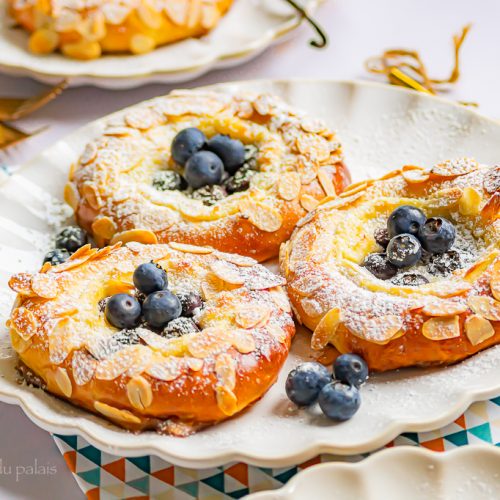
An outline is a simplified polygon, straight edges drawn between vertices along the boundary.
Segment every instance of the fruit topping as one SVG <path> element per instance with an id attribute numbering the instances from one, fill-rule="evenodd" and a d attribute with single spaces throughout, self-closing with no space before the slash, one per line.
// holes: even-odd
<path id="1" fill-rule="evenodd" d="M 377 244 L 378 244 L 383 248 L 385 249 L 388 245 L 390 240 L 389 233 L 387 229 L 388 228 L 377 228 L 374 232 L 374 238 Z"/>
<path id="2" fill-rule="evenodd" d="M 359 391 L 355 386 L 347 385 L 340 382 L 332 382 L 325 385 L 320 391 L 318 399 L 319 405 L 324 414 L 329 418 L 336 421 L 344 421 L 350 419 L 358 410 L 361 403 L 361 399 Z"/>
<path id="3" fill-rule="evenodd" d="M 43 261 L 44 263 L 49 262 L 53 266 L 64 263 L 70 256 L 70 253 L 66 249 L 62 248 L 60 249 L 56 249 L 48 252 L 45 256 Z"/>
<path id="4" fill-rule="evenodd" d="M 198 128 L 187 128 L 180 131 L 175 137 L 172 143 L 171 152 L 173 160 L 183 167 L 190 158 L 204 147 L 206 142 L 206 137 Z"/>
<path id="5" fill-rule="evenodd" d="M 171 321 L 179 317 L 182 312 L 182 307 L 180 302 L 176 295 L 167 290 L 154 292 L 147 297 L 142 306 L 143 317 L 146 322 L 151 328 L 158 329 L 162 329 Z"/>
<path id="6" fill-rule="evenodd" d="M 343 354 L 335 359 L 333 367 L 334 378 L 343 383 L 351 385 L 359 388 L 368 378 L 368 367 L 365 361 L 359 356 L 355 354 Z"/>
<path id="7" fill-rule="evenodd" d="M 434 275 L 447 275 L 462 267 L 461 256 L 459 252 L 452 250 L 444 253 L 432 255 L 429 257 L 429 261 L 427 265 L 428 272 Z"/>
<path id="8" fill-rule="evenodd" d="M 177 338 L 187 334 L 199 332 L 199 329 L 192 319 L 181 316 L 175 319 L 171 320 L 163 330 L 161 335 L 167 338 Z"/>
<path id="9" fill-rule="evenodd" d="M 192 192 L 192 198 L 200 200 L 207 206 L 211 206 L 215 204 L 219 201 L 227 197 L 228 194 L 224 186 L 218 185 L 206 185 Z"/>
<path id="10" fill-rule="evenodd" d="M 442 217 L 433 217 L 428 219 L 420 229 L 418 235 L 423 248 L 432 253 L 444 253 L 451 249 L 455 240 L 456 232 L 455 228 L 450 221 Z"/>
<path id="11" fill-rule="evenodd" d="M 203 302 L 201 297 L 198 293 L 194 292 L 179 292 L 176 294 L 181 304 L 182 310 L 182 316 L 188 317 L 192 317 L 197 311 L 203 307 Z"/>
<path id="12" fill-rule="evenodd" d="M 193 188 L 196 189 L 209 185 L 219 184 L 221 183 L 224 170 L 224 166 L 220 158 L 210 151 L 200 151 L 189 158 L 186 164 L 185 169 L 184 176 L 189 185 Z"/>
<path id="13" fill-rule="evenodd" d="M 140 338 L 136 330 L 132 329 L 124 329 L 117 333 L 112 336 L 112 340 L 124 345 L 135 345 L 140 343 Z"/>
<path id="14" fill-rule="evenodd" d="M 426 215 L 419 209 L 415 207 L 407 205 L 402 205 L 394 210 L 390 215 L 387 222 L 387 228 L 390 238 L 403 233 L 407 234 L 416 235 L 421 227 L 426 223 Z"/>
<path id="15" fill-rule="evenodd" d="M 122 293 L 111 296 L 106 304 L 105 315 L 110 324 L 121 329 L 132 329 L 138 325 L 141 314 L 141 306 L 137 299 L 125 293 Z"/>
<path id="16" fill-rule="evenodd" d="M 398 286 L 418 286 L 423 285 L 429 283 L 429 280 L 424 276 L 418 273 L 414 272 L 407 272 L 398 275 L 391 280 L 392 283 Z"/>
<path id="17" fill-rule="evenodd" d="M 160 191 L 176 190 L 180 190 L 185 188 L 185 182 L 179 173 L 171 170 L 162 170 L 155 173 L 153 179 L 152 183 L 155 188 Z"/>
<path id="18" fill-rule="evenodd" d="M 286 381 L 285 387 L 288 398 L 297 405 L 302 406 L 307 406 L 315 403 L 322 388 L 331 381 L 331 376 L 326 367 L 316 362 L 307 362 L 298 366 L 293 370 L 289 374 Z"/>
<path id="19" fill-rule="evenodd" d="M 145 295 L 148 295 L 155 292 L 167 289 L 168 285 L 168 280 L 166 271 L 158 265 L 152 262 L 139 265 L 134 272 L 133 277 L 133 281 L 136 288 Z"/>
<path id="20" fill-rule="evenodd" d="M 363 266 L 369 270 L 374 276 L 382 280 L 387 280 L 391 278 L 397 274 L 398 268 L 387 260 L 386 254 L 380 253 L 374 253 L 367 256 L 363 264 Z"/>
<path id="21" fill-rule="evenodd" d="M 414 236 L 410 234 L 399 234 L 391 239 L 387 248 L 387 258 L 390 263 L 399 268 L 413 266 L 420 260 L 422 253 L 422 249 L 419 240 Z"/>
<path id="22" fill-rule="evenodd" d="M 88 243 L 88 238 L 86 232 L 82 229 L 78 227 L 70 226 L 61 231 L 56 237 L 55 246 L 59 249 L 64 249 L 71 253 L 73 253 L 83 246 Z"/>
<path id="23" fill-rule="evenodd" d="M 206 149 L 214 153 L 222 160 L 224 167 L 230 174 L 233 174 L 244 164 L 246 151 L 242 142 L 238 140 L 230 138 L 228 135 L 217 134 L 207 141 Z"/>

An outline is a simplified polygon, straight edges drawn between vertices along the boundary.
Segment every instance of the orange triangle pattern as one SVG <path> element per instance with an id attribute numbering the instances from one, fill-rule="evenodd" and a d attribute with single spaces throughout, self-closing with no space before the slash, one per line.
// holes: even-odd
<path id="1" fill-rule="evenodd" d="M 321 463 L 321 457 L 319 456 L 314 458 L 300 464 L 298 466 L 299 469 L 304 469 L 308 467 Z"/>
<path id="2" fill-rule="evenodd" d="M 115 477 L 124 482 L 125 482 L 125 459 L 121 458 L 119 460 L 103 465 L 102 468 Z"/>
<path id="3" fill-rule="evenodd" d="M 172 466 L 155 472 L 150 473 L 152 474 L 151 475 L 160 480 L 170 485 L 174 485 L 174 467 Z"/>
<path id="4" fill-rule="evenodd" d="M 459 417 L 459 418 L 455 420 L 455 423 L 464 429 L 466 429 L 465 414 L 464 414 Z"/>
<path id="5" fill-rule="evenodd" d="M 100 500 L 100 492 L 99 488 L 93 488 L 95 489 L 88 490 L 86 494 L 87 499 L 90 500 Z"/>
<path id="6" fill-rule="evenodd" d="M 237 463 L 224 471 L 225 474 L 227 474 L 235 479 L 245 486 L 249 486 L 248 475 L 248 466 L 243 463 Z"/>
<path id="7" fill-rule="evenodd" d="M 72 473 L 76 473 L 76 464 L 77 456 L 76 451 L 71 451 L 65 452 L 63 456 L 65 460 L 68 467 Z"/>
<path id="8" fill-rule="evenodd" d="M 436 439 L 420 443 L 420 445 L 428 449 L 435 451 L 444 451 L 444 441 L 441 437 Z"/>

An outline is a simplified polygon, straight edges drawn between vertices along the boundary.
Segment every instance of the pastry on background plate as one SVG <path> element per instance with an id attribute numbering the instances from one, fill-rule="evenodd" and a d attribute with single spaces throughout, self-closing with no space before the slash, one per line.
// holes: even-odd
<path id="1" fill-rule="evenodd" d="M 84 245 L 65 262 L 55 266 L 46 262 L 39 273 L 14 275 L 8 284 L 18 294 L 9 322 L 12 344 L 20 358 L 19 372 L 27 381 L 131 430 L 155 429 L 159 432 L 182 436 L 235 415 L 263 396 L 275 380 L 287 356 L 295 329 L 287 296 L 281 287 L 285 281 L 249 258 L 173 242 L 167 245 L 144 245 L 133 242 L 124 246 L 120 244 L 100 250 Z"/>
<path id="2" fill-rule="evenodd" d="M 101 0 L 84 0 L 77 2 L 69 0 L 8 0 L 9 10 L 14 19 L 24 28 L 30 32 L 29 49 L 36 54 L 47 54 L 58 51 L 71 58 L 87 60 L 99 58 L 102 54 L 126 53 L 139 54 L 147 53 L 160 46 L 187 38 L 201 36 L 213 29 L 231 5 L 233 0 Z"/>
<path id="3" fill-rule="evenodd" d="M 341 192 L 349 182 L 349 174 L 342 161 L 342 151 L 336 135 L 322 121 L 309 118 L 286 104 L 279 98 L 263 94 L 248 93 L 233 95 L 228 92 L 179 91 L 127 109 L 120 117 L 109 120 L 100 136 L 88 144 L 78 162 L 71 169 L 64 199 L 74 208 L 77 222 L 93 236 L 98 246 L 131 240 L 147 243 L 175 241 L 198 245 L 208 245 L 222 251 L 250 256 L 261 261 L 277 255 L 281 243 L 289 238 L 297 221 L 316 206 L 320 200 Z"/>
<path id="4" fill-rule="evenodd" d="M 369 180 L 351 186 L 337 198 L 324 203 L 300 222 L 289 242 L 282 245 L 280 261 L 282 271 L 287 280 L 287 289 L 298 320 L 313 330 L 312 348 L 320 350 L 331 344 L 341 353 L 354 353 L 363 357 L 371 370 L 383 371 L 413 365 L 434 365 L 454 363 L 500 342 L 500 167 L 486 167 L 468 158 L 436 165 L 430 170 L 410 165 L 376 180 Z"/>

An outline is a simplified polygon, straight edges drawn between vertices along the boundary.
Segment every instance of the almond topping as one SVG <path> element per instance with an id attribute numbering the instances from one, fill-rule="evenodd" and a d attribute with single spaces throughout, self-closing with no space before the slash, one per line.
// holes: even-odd
<path id="1" fill-rule="evenodd" d="M 9 287 L 15 292 L 25 296 L 31 296 L 33 292 L 31 286 L 32 279 L 32 275 L 27 273 L 20 273 L 11 277 L 8 283 Z"/>
<path id="2" fill-rule="evenodd" d="M 494 264 L 491 277 L 490 284 L 491 291 L 494 298 L 500 301 L 500 260 Z"/>
<path id="3" fill-rule="evenodd" d="M 82 194 L 91 208 L 95 210 L 99 210 L 102 206 L 102 202 L 96 186 L 91 183 L 84 183 L 81 189 Z"/>
<path id="4" fill-rule="evenodd" d="M 209 254 L 214 252 L 214 249 L 209 247 L 204 247 L 193 245 L 176 242 L 169 242 L 169 246 L 174 249 L 185 253 L 202 254 Z"/>
<path id="5" fill-rule="evenodd" d="M 480 210 L 480 206 L 482 201 L 482 197 L 480 192 L 471 187 L 465 187 L 459 200 L 458 208 L 460 213 L 463 215 L 473 216 L 478 214 Z"/>
<path id="6" fill-rule="evenodd" d="M 430 176 L 430 172 L 420 167 L 408 166 L 404 166 L 401 171 L 401 174 L 408 184 L 416 184 L 424 182 L 428 180 Z"/>
<path id="7" fill-rule="evenodd" d="M 335 197 L 337 193 L 333 183 L 331 175 L 328 169 L 323 167 L 319 169 L 317 177 L 327 197 L 328 196 Z"/>
<path id="8" fill-rule="evenodd" d="M 223 386 L 219 386 L 215 387 L 217 404 L 221 411 L 226 415 L 230 416 L 237 412 L 238 409 L 237 404 L 237 399 L 234 393 L 229 389 Z"/>
<path id="9" fill-rule="evenodd" d="M 265 232 L 275 232 L 282 226 L 283 220 L 280 212 L 268 205 L 260 202 L 247 201 L 245 202 L 240 202 L 239 208 L 243 215 L 255 226 Z"/>
<path id="10" fill-rule="evenodd" d="M 81 165 L 85 166 L 90 163 L 96 158 L 98 153 L 98 149 L 95 143 L 91 142 L 86 145 L 84 150 L 79 160 Z"/>
<path id="11" fill-rule="evenodd" d="M 256 260 L 250 257 L 238 255 L 239 254 L 230 254 L 219 252 L 217 252 L 217 257 L 221 259 L 234 264 L 241 267 L 252 267 L 258 263 Z"/>
<path id="12" fill-rule="evenodd" d="M 103 289 L 103 293 L 105 297 L 109 297 L 116 294 L 123 293 L 131 294 L 135 291 L 135 287 L 133 283 L 131 283 L 116 279 L 111 279 L 104 285 Z"/>
<path id="13" fill-rule="evenodd" d="M 490 297 L 486 296 L 473 296 L 468 298 L 468 304 L 473 311 L 477 314 L 489 320 L 496 321 L 500 321 L 500 302 Z"/>
<path id="14" fill-rule="evenodd" d="M 154 244 L 158 243 L 157 237 L 152 231 L 144 229 L 134 229 L 115 234 L 110 243 L 112 245 L 118 242 L 128 243 L 129 242 L 136 242 L 146 244 Z"/>
<path id="15" fill-rule="evenodd" d="M 186 358 L 186 363 L 190 370 L 196 372 L 200 371 L 203 367 L 205 362 L 201 359 L 193 358 Z"/>
<path id="16" fill-rule="evenodd" d="M 152 389 L 150 384 L 144 377 L 140 376 L 136 376 L 129 381 L 127 385 L 127 395 L 129 400 L 133 407 L 140 411 L 142 411 L 149 407 L 152 403 L 153 399 Z"/>
<path id="17" fill-rule="evenodd" d="M 23 307 L 19 307 L 13 311 L 10 320 L 10 324 L 11 328 L 15 330 L 18 334 L 24 341 L 28 341 L 37 331 L 37 322 L 36 318 L 32 312 L 28 309 Z"/>
<path id="18" fill-rule="evenodd" d="M 112 420 L 116 420 L 122 422 L 128 423 L 137 424 L 141 423 L 141 419 L 133 414 L 127 410 L 121 410 L 107 404 L 97 401 L 94 404 L 95 410 Z"/>
<path id="19" fill-rule="evenodd" d="M 481 212 L 481 217 L 485 223 L 493 222 L 500 217 L 500 192 L 495 192 L 491 197 L 482 209 Z"/>
<path id="20" fill-rule="evenodd" d="M 486 319 L 482 317 L 477 315 L 472 316 L 468 317 L 464 324 L 465 332 L 472 345 L 476 346 L 477 345 L 492 337 L 495 333 L 494 329 L 491 323 Z"/>
<path id="21" fill-rule="evenodd" d="M 288 337 L 286 332 L 284 329 L 277 325 L 273 323 L 269 323 L 265 326 L 267 331 L 274 339 L 283 344 L 286 343 Z"/>
<path id="22" fill-rule="evenodd" d="M 252 334 L 245 330 L 238 330 L 232 332 L 231 341 L 232 339 L 232 344 L 240 353 L 245 354 L 252 352 L 256 349 L 255 341 Z"/>
<path id="23" fill-rule="evenodd" d="M 70 182 L 65 185 L 64 190 L 64 194 L 63 192 L 64 199 L 69 206 L 75 211 L 77 210 L 80 200 L 80 198 L 78 190 L 73 182 Z"/>
<path id="24" fill-rule="evenodd" d="M 70 398 L 72 394 L 72 384 L 69 376 L 65 368 L 58 367 L 55 372 L 54 379 L 58 387 L 62 393 L 65 397 Z"/>
<path id="25" fill-rule="evenodd" d="M 58 283 L 57 279 L 55 275 L 51 274 L 43 273 L 45 274 L 37 274 L 33 276 L 31 287 L 34 293 L 39 297 L 46 299 L 54 299 L 58 294 L 59 290 Z"/>
<path id="26" fill-rule="evenodd" d="M 429 303 L 423 307 L 422 312 L 426 315 L 436 317 L 452 316 L 466 312 L 468 308 L 465 304 L 459 302 L 449 301 L 442 301 L 436 300 L 435 302 Z"/>
<path id="27" fill-rule="evenodd" d="M 245 304 L 241 305 L 235 317 L 235 320 L 238 325 L 246 329 L 253 328 L 257 326 L 264 326 L 268 322 L 271 312 L 269 308 L 265 306 L 254 304 Z"/>
<path id="28" fill-rule="evenodd" d="M 236 382 L 236 362 L 230 354 L 226 353 L 222 353 L 217 356 L 215 363 L 215 370 L 219 385 L 226 388 L 231 390 L 235 388 Z"/>
<path id="29" fill-rule="evenodd" d="M 208 328 L 197 334 L 190 335 L 187 341 L 187 347 L 192 356 L 196 358 L 203 359 L 211 355 L 224 350 L 227 350 L 231 345 L 227 339 L 224 331 L 216 328 Z"/>
<path id="30" fill-rule="evenodd" d="M 150 366 L 146 369 L 146 373 L 151 376 L 157 379 L 165 381 L 172 381 L 176 379 L 182 375 L 184 371 L 184 367 L 181 361 L 181 359 L 173 356 L 168 356 L 164 361 L 154 364 Z"/>
<path id="31" fill-rule="evenodd" d="M 436 341 L 445 340 L 455 338 L 460 336 L 459 316 L 455 314 L 455 316 L 431 318 L 424 323 L 422 327 L 422 334 L 428 339 Z"/>
<path id="32" fill-rule="evenodd" d="M 295 172 L 287 172 L 281 176 L 278 187 L 278 192 L 281 198 L 285 200 L 295 200 L 299 195 L 301 188 L 301 182 L 299 174 Z"/>
<path id="33" fill-rule="evenodd" d="M 226 261 L 220 260 L 216 260 L 210 263 L 210 267 L 213 273 L 218 277 L 227 283 L 236 285 L 245 283 L 244 277 L 241 274 L 237 266 Z"/>
<path id="34" fill-rule="evenodd" d="M 104 216 L 95 220 L 92 224 L 92 230 L 93 234 L 97 241 L 96 242 L 100 247 L 105 246 L 106 242 L 111 240 L 116 232 L 117 227 L 113 220 L 106 216 Z"/>
<path id="35" fill-rule="evenodd" d="M 323 137 L 315 134 L 305 133 L 298 136 L 296 140 L 296 144 L 297 148 L 300 153 L 320 162 L 327 160 L 330 156 L 331 149 L 327 140 Z"/>
<path id="36" fill-rule="evenodd" d="M 127 347 L 118 351 L 102 361 L 97 365 L 95 375 L 96 379 L 101 380 L 114 380 L 128 370 L 135 362 L 136 358 L 140 356 L 140 351 L 147 348 L 140 345 L 132 347 Z"/>
<path id="37" fill-rule="evenodd" d="M 92 378 L 95 372 L 97 362 L 95 358 L 84 350 L 82 350 L 73 352 L 72 361 L 72 371 L 75 382 L 78 386 L 86 385 Z"/>
<path id="38" fill-rule="evenodd" d="M 220 293 L 225 290 L 224 283 L 221 279 L 212 273 L 210 273 L 205 276 L 205 279 L 201 283 L 201 289 L 204 300 L 209 300 L 214 298 Z"/>
<path id="39" fill-rule="evenodd" d="M 315 329 L 311 339 L 311 347 L 315 350 L 320 350 L 327 346 L 330 341 L 333 340 L 334 336 L 339 325 L 341 316 L 339 308 L 331 308 L 322 318 Z"/>
<path id="40" fill-rule="evenodd" d="M 313 211 L 318 205 L 319 201 L 312 196 L 306 193 L 305 193 L 301 195 L 300 199 L 300 203 L 305 210 L 309 212 Z"/>

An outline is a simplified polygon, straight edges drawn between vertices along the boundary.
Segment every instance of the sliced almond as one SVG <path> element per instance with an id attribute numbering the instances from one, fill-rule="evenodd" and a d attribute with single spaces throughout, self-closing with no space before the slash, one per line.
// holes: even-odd
<path id="1" fill-rule="evenodd" d="M 477 345 L 492 337 L 496 333 L 491 323 L 486 319 L 478 315 L 472 315 L 466 319 L 464 324 L 465 332 L 472 345 L 476 346 Z"/>
<path id="2" fill-rule="evenodd" d="M 306 193 L 305 193 L 301 195 L 300 199 L 300 203 L 305 210 L 309 212 L 313 211 L 318 205 L 319 204 L 319 200 L 318 200 L 312 196 Z"/>
<path id="3" fill-rule="evenodd" d="M 335 197 L 337 193 L 335 187 L 333 183 L 331 173 L 330 175 L 329 169 L 323 167 L 318 170 L 317 176 L 320 183 L 326 195 L 326 196 Z"/>
<path id="4" fill-rule="evenodd" d="M 282 310 L 286 312 L 290 312 L 291 310 L 290 302 L 288 297 L 282 289 L 281 287 L 277 287 L 270 290 L 269 291 L 272 300 L 277 307 Z"/>
<path id="5" fill-rule="evenodd" d="M 125 121 L 128 126 L 134 129 L 143 130 L 147 130 L 158 124 L 159 124 L 159 115 L 149 108 L 145 108 L 141 107 L 133 110 L 128 113 L 125 117 Z M 144 37 L 144 40 L 151 39 L 152 44 L 146 48 L 150 49 L 141 51 L 138 47 L 137 52 L 143 53 L 153 49 L 155 44 L 154 40 L 147 36 L 143 35 L 138 35 Z M 143 40 L 141 37 L 139 40 Z"/>
<path id="6" fill-rule="evenodd" d="M 482 220 L 486 223 L 490 223 L 496 221 L 500 216 L 500 192 L 495 192 L 481 210 L 481 216 Z"/>
<path id="7" fill-rule="evenodd" d="M 375 317 L 364 321 L 360 321 L 355 325 L 346 323 L 347 328 L 355 335 L 366 340 L 380 345 L 384 345 L 404 334 L 402 319 L 396 315 L 389 314 Z"/>
<path id="8" fill-rule="evenodd" d="M 252 352 L 256 349 L 256 346 L 254 338 L 250 331 L 243 330 L 238 330 L 231 332 L 229 339 L 231 340 L 232 344 L 240 353 L 245 354 Z"/>
<path id="9" fill-rule="evenodd" d="M 201 254 L 199 255 L 206 254 L 214 253 L 214 249 L 210 247 L 205 247 L 187 244 L 176 242 L 169 242 L 169 246 L 175 250 L 177 250 L 186 253 Z"/>
<path id="10" fill-rule="evenodd" d="M 483 182 L 483 187 L 487 193 L 492 194 L 496 192 L 496 191 L 500 191 L 500 166 L 496 165 L 498 166 L 493 167 L 485 174 Z"/>
<path id="11" fill-rule="evenodd" d="M 8 284 L 11 289 L 15 292 L 21 295 L 27 296 L 31 296 L 33 293 L 31 286 L 33 275 L 26 273 L 18 273 L 10 278 Z"/>
<path id="12" fill-rule="evenodd" d="M 420 167 L 412 166 L 408 165 L 403 167 L 401 171 L 401 174 L 408 184 L 418 184 L 427 181 L 430 176 L 430 172 Z"/>
<path id="13" fill-rule="evenodd" d="M 500 321 L 500 302 L 490 297 L 486 296 L 472 296 L 468 298 L 468 305 L 476 314 L 481 316 L 486 319 L 494 321 Z"/>
<path id="14" fill-rule="evenodd" d="M 458 208 L 460 213 L 463 215 L 472 216 L 477 215 L 480 211 L 480 207 L 482 200 L 482 194 L 475 189 L 471 187 L 464 187 L 461 198 L 459 200 Z"/>
<path id="15" fill-rule="evenodd" d="M 59 367 L 55 370 L 54 379 L 59 389 L 65 397 L 70 398 L 72 394 L 72 385 L 71 380 L 65 368 Z"/>
<path id="16" fill-rule="evenodd" d="M 359 193 L 363 191 L 367 188 L 369 184 L 368 181 L 364 181 L 357 183 L 347 187 L 339 196 L 340 198 L 344 198 L 352 196 Z"/>
<path id="17" fill-rule="evenodd" d="M 186 364 L 190 370 L 191 370 L 195 372 L 201 371 L 204 365 L 204 361 L 202 359 L 194 358 L 185 358 Z"/>
<path id="18" fill-rule="evenodd" d="M 220 18 L 220 14 L 217 6 L 212 3 L 208 4 L 203 2 L 202 9 L 201 24 L 203 28 L 208 30 L 214 27 L 219 19 Z"/>
<path id="19" fill-rule="evenodd" d="M 170 0 L 164 3 L 164 10 L 167 15 L 172 22 L 177 25 L 182 26 L 186 26 L 187 20 L 189 5 L 185 0 Z"/>
<path id="20" fill-rule="evenodd" d="M 146 244 L 158 244 L 157 236 L 152 231 L 145 229 L 134 229 L 132 230 L 125 231 L 115 234 L 109 243 L 112 245 L 118 242 L 126 243 L 131 242 L 136 242 Z"/>
<path id="21" fill-rule="evenodd" d="M 82 154 L 80 157 L 79 161 L 82 166 L 85 166 L 90 163 L 97 157 L 98 151 L 97 145 L 93 142 L 91 142 L 86 145 Z"/>
<path id="22" fill-rule="evenodd" d="M 55 274 L 51 274 L 45 273 L 43 274 L 38 274 L 34 275 L 32 280 L 31 287 L 35 295 L 42 298 L 47 299 L 53 299 L 57 296 L 59 292 L 59 288 L 58 281 Z"/>
<path id="23" fill-rule="evenodd" d="M 288 335 L 286 331 L 278 325 L 274 323 L 269 322 L 266 326 L 266 331 L 276 340 L 280 343 L 285 344 L 288 338 Z"/>
<path id="24" fill-rule="evenodd" d="M 224 331 L 216 328 L 207 328 L 200 333 L 190 336 L 187 340 L 187 347 L 192 356 L 196 358 L 203 359 L 229 348 L 231 344 L 227 339 Z"/>
<path id="25" fill-rule="evenodd" d="M 104 284 L 103 289 L 103 294 L 106 298 L 116 294 L 122 293 L 131 294 L 135 291 L 135 287 L 133 283 L 127 282 L 120 280 L 116 279 L 112 279 Z"/>
<path id="26" fill-rule="evenodd" d="M 322 317 L 315 329 L 311 339 L 311 347 L 315 350 L 321 350 L 329 344 L 333 339 L 341 320 L 340 310 L 337 308 L 332 308 Z"/>
<path id="27" fill-rule="evenodd" d="M 112 219 L 106 216 L 102 216 L 97 219 L 95 219 L 91 226 L 93 234 L 96 239 L 96 244 L 100 247 L 104 246 L 106 242 L 111 240 L 115 234 L 117 230 L 117 226 Z"/>
<path id="28" fill-rule="evenodd" d="M 422 330 L 422 334 L 427 338 L 431 340 L 438 341 L 455 338 L 460 336 L 460 332 L 459 315 L 453 316 L 432 318 L 423 323 Z"/>
<path id="29" fill-rule="evenodd" d="M 13 349 L 19 354 L 21 354 L 28 350 L 32 344 L 32 340 L 31 339 L 25 340 L 15 331 L 11 331 L 11 341 Z"/>
<path id="30" fill-rule="evenodd" d="M 217 257 L 221 259 L 234 264 L 241 267 L 252 267 L 258 263 L 256 260 L 250 257 L 238 255 L 239 254 L 229 254 L 221 252 L 217 252 Z"/>
<path id="31" fill-rule="evenodd" d="M 165 381 L 172 381 L 176 379 L 181 376 L 184 372 L 184 365 L 181 360 L 182 359 L 172 356 L 167 356 L 164 361 L 152 364 L 146 369 L 146 373 L 151 376 L 157 379 Z"/>
<path id="32" fill-rule="evenodd" d="M 221 353 L 216 357 L 215 364 L 215 370 L 218 382 L 219 385 L 231 390 L 233 390 L 236 384 L 236 362 L 230 354 L 226 353 Z"/>
<path id="33" fill-rule="evenodd" d="M 269 319 L 271 312 L 269 308 L 265 306 L 251 303 L 252 304 L 247 304 L 241 305 L 236 314 L 235 319 L 236 323 L 240 326 L 246 329 L 253 328 L 257 326 L 257 325 L 262 326 L 266 324 Z"/>
<path id="34" fill-rule="evenodd" d="M 107 404 L 103 403 L 99 401 L 95 401 L 94 405 L 94 409 L 98 412 L 110 419 L 126 423 L 137 424 L 141 424 L 141 419 L 133 414 L 127 410 L 121 410 Z"/>
<path id="35" fill-rule="evenodd" d="M 161 28 L 162 24 L 162 17 L 160 13 L 155 9 L 145 3 L 140 3 L 136 9 L 137 14 L 141 22 L 148 28 L 153 30 L 157 30 Z"/>
<path id="36" fill-rule="evenodd" d="M 225 290 L 224 282 L 218 277 L 212 273 L 208 273 L 205 277 L 201 283 L 201 289 L 204 300 L 210 300 L 216 297 L 220 293 Z"/>
<path id="37" fill-rule="evenodd" d="M 25 341 L 27 341 L 37 333 L 37 329 L 38 327 L 36 318 L 32 312 L 28 309 L 24 307 L 20 307 L 13 310 L 11 315 L 10 322 L 10 327 L 17 332 L 18 335 Z"/>
<path id="38" fill-rule="evenodd" d="M 129 400 L 133 407 L 140 411 L 143 411 L 151 405 L 153 400 L 153 395 L 151 385 L 144 377 L 140 376 L 134 376 L 127 384 L 127 395 Z"/>
<path id="39" fill-rule="evenodd" d="M 189 5 L 188 15 L 187 22 L 187 27 L 192 28 L 196 26 L 200 22 L 201 12 L 201 4 L 202 4 L 201 0 L 190 0 Z"/>
<path id="40" fill-rule="evenodd" d="M 237 399 L 235 395 L 231 390 L 226 388 L 223 386 L 219 386 L 215 387 L 217 404 L 219 408 L 225 415 L 230 416 L 234 415 L 238 409 L 237 403 Z"/>
<path id="41" fill-rule="evenodd" d="M 301 133 L 296 140 L 296 146 L 299 152 L 302 154 L 320 162 L 328 160 L 330 156 L 331 150 L 329 143 L 325 138 L 319 135 L 310 133 Z"/>
<path id="42" fill-rule="evenodd" d="M 464 313 L 468 310 L 467 305 L 463 303 L 451 301 L 441 301 L 437 300 L 427 304 L 423 307 L 422 312 L 426 315 L 436 317 L 452 316 Z"/>
<path id="43" fill-rule="evenodd" d="M 218 277 L 227 283 L 232 284 L 239 285 L 243 284 L 245 280 L 241 273 L 239 269 L 236 265 L 226 261 L 222 260 L 216 260 L 210 263 L 210 267 L 213 273 Z"/>
<path id="44" fill-rule="evenodd" d="M 278 187 L 278 192 L 281 198 L 288 201 L 295 200 L 299 196 L 301 188 L 301 182 L 300 175 L 295 172 L 286 172 L 281 176 Z"/>
<path id="45" fill-rule="evenodd" d="M 146 347 L 140 345 L 132 347 L 127 347 L 116 352 L 107 358 L 99 362 L 96 368 L 95 374 L 95 378 L 99 380 L 114 380 L 127 371 L 135 362 L 136 358 L 140 356 L 140 352 L 143 348 L 147 349 Z"/>
<path id="46" fill-rule="evenodd" d="M 265 232 L 274 232 L 280 229 L 283 223 L 282 217 L 279 211 L 268 205 L 260 202 L 248 201 L 240 202 L 239 208 L 243 215 L 255 226 Z"/>
<path id="47" fill-rule="evenodd" d="M 500 301 L 500 260 L 499 260 L 494 264 L 493 268 L 490 283 L 490 287 L 494 298 Z"/>
<path id="48" fill-rule="evenodd" d="M 72 358 L 72 371 L 75 382 L 79 387 L 86 384 L 93 378 L 97 364 L 97 362 L 95 358 L 84 350 L 74 351 Z"/>
<path id="49" fill-rule="evenodd" d="M 65 185 L 63 194 L 65 202 L 75 211 L 76 211 L 80 202 L 80 198 L 78 190 L 73 182 L 70 182 Z"/>
<path id="50" fill-rule="evenodd" d="M 81 190 L 82 195 L 85 199 L 92 209 L 96 210 L 96 211 L 100 209 L 103 203 L 97 188 L 93 183 L 88 182 L 82 185 Z"/>
<path id="51" fill-rule="evenodd" d="M 461 158 L 454 160 L 449 160 L 442 163 L 436 165 L 432 168 L 431 173 L 440 177 L 450 178 L 459 176 L 464 175 L 473 171 L 478 168 L 478 164 L 475 160 L 468 158 Z"/>

